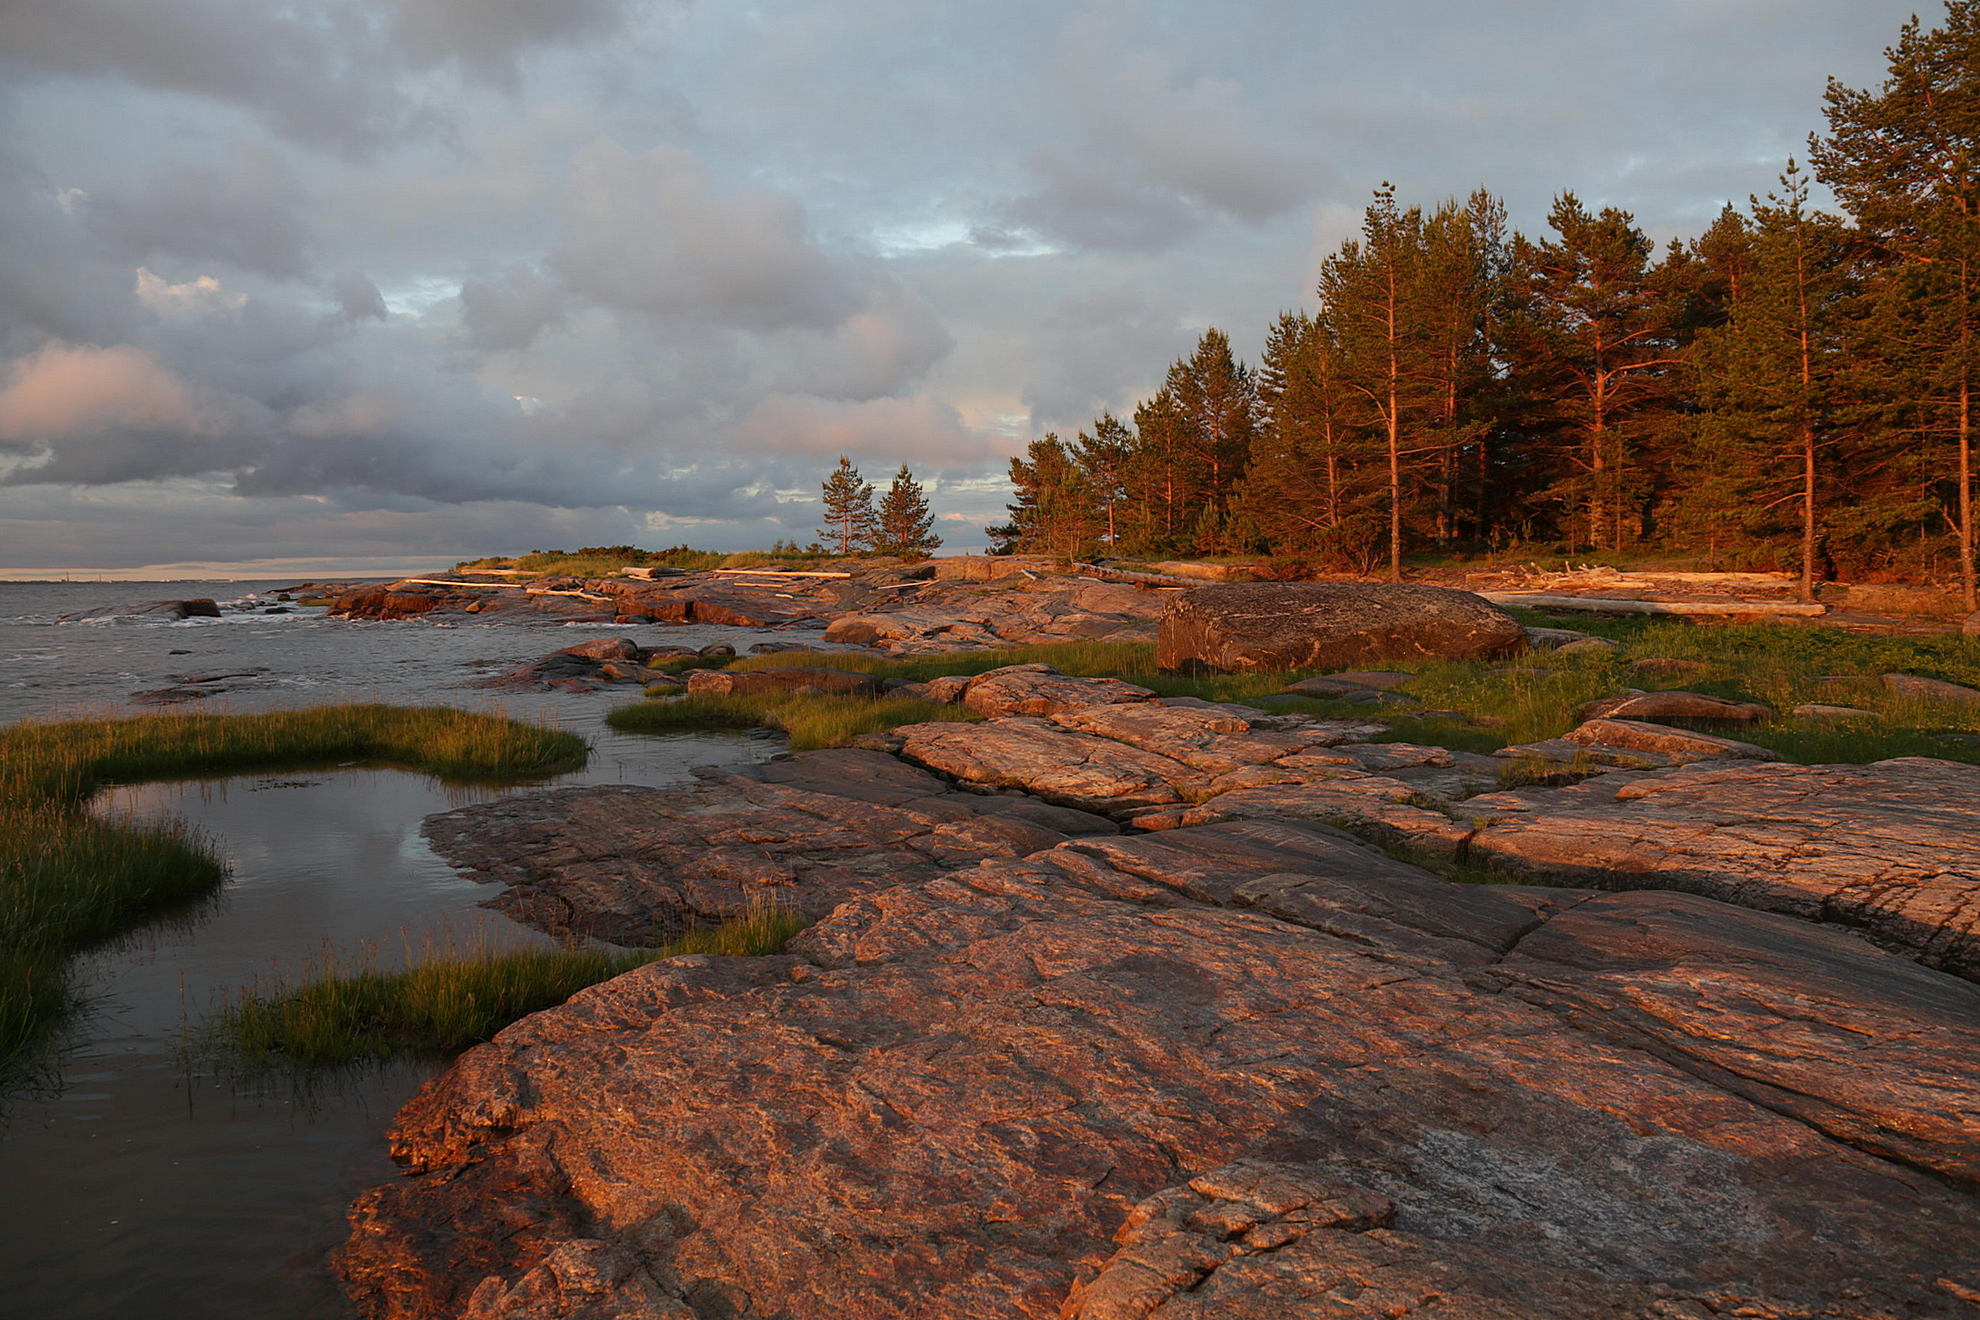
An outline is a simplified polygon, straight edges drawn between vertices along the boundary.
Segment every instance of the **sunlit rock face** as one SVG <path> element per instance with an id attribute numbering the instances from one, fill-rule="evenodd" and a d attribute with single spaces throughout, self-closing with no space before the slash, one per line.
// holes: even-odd
<path id="1" fill-rule="evenodd" d="M 708 921 L 772 893 L 822 918 L 777 957 L 671 959 L 594 988 L 472 1050 L 401 1113 L 393 1141 L 410 1174 L 361 1198 L 341 1269 L 366 1313 L 383 1317 L 846 1316 L 1095 1320 L 1366 1316 L 1372 1305 L 1482 1317 L 1951 1315 L 1980 1290 L 1979 986 L 1894 953 L 1770 902 L 1760 878 L 1782 872 L 1761 823 L 1807 800 L 1811 841 L 1894 828 L 1909 804 L 1966 791 L 1939 762 L 1815 768 L 1733 762 L 1604 774 L 1575 787 L 1479 797 L 1461 753 L 1363 741 L 1381 726 L 1242 715 L 1205 703 L 1096 700 L 1037 715 L 897 730 L 903 760 L 874 750 L 802 754 L 676 794 L 584 789 L 476 806 L 435 819 L 435 845 L 501 883 L 519 916 L 627 938 L 641 915 Z M 1618 819 L 1662 810 L 1635 838 L 1749 839 L 1712 863 L 1754 879 L 1724 895 L 1452 883 L 1307 817 L 1338 813 L 1364 831 L 1513 855 L 1520 831 L 1551 820 L 1598 852 Z M 1976 874 L 1975 846 L 1920 821 L 1905 835 L 1939 875 Z M 1141 785 L 1119 796 L 1068 779 L 1112 769 Z"/>

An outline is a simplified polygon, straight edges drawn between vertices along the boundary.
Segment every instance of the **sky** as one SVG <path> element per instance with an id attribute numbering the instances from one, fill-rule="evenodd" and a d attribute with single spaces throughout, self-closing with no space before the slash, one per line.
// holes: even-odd
<path id="1" fill-rule="evenodd" d="M 1627 209 L 1659 241 L 1696 235 L 1726 203 L 1763 193 L 1820 127 L 1824 80 L 1874 86 L 1904 19 L 1943 8 L 1872 0 L 1259 0 L 1246 3 L 821 0 L 0 0 L 0 577 L 390 574 L 531 549 L 623 544 L 739 549 L 817 536 L 820 483 L 843 452 L 880 488 L 904 462 L 927 489 L 949 550 L 982 548 L 984 523 L 1002 520 L 1008 458 L 1048 430 L 1071 436 L 1104 409 L 1128 413 L 1212 324 L 1252 359 L 1280 310 L 1310 305 L 1317 271 L 1384 180 L 1424 206 L 1484 186 L 1506 199 L 1515 226 L 1538 235 L 1557 192 Z"/>

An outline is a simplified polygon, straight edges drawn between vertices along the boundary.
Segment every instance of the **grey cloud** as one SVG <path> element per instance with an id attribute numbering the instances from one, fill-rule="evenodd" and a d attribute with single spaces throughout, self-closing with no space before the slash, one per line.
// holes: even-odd
<path id="1" fill-rule="evenodd" d="M 1039 334 L 1053 343 L 1055 349 L 1039 363 L 1021 397 L 1039 425 L 1072 432 L 1088 425 L 1088 420 L 1104 410 L 1129 411 L 1136 391 L 1177 356 L 1188 351 L 1195 336 L 1180 323 L 1174 306 L 1157 306 L 1140 290 L 1118 286 L 1081 291 L 1060 301 L 1042 321 Z"/>
<path id="2" fill-rule="evenodd" d="M 0 7 L 0 61 L 19 79 L 48 74 L 122 78 L 141 86 L 234 104 L 259 115 L 288 138 L 349 150 L 373 146 L 415 119 L 416 106 L 392 82 L 397 60 L 360 8 L 327 0 L 279 7 L 252 0 L 67 0 L 58 4 L 19 3 Z"/>
<path id="3" fill-rule="evenodd" d="M 666 145 L 636 156 L 611 142 L 597 142 L 580 152 L 574 164 L 563 245 L 551 260 L 571 288 L 600 303 L 617 308 L 758 331 L 834 326 L 859 307 L 861 277 L 845 263 L 833 259 L 808 235 L 803 208 L 789 196 L 753 187 L 721 188 L 694 153 Z"/>
<path id="4" fill-rule="evenodd" d="M 795 383 L 804 390 L 833 398 L 861 401 L 883 398 L 911 385 L 951 351 L 955 339 L 927 304 L 896 282 L 876 282 L 865 305 L 823 335 L 801 334 L 791 346 L 796 358 Z"/>
<path id="5" fill-rule="evenodd" d="M 385 320 L 388 313 L 382 295 L 376 285 L 360 271 L 344 271 L 334 277 L 331 283 L 331 292 L 344 316 L 351 321 L 372 320 Z"/>
<path id="6" fill-rule="evenodd" d="M 370 151 L 417 129 L 444 123 L 433 88 L 416 86 L 412 75 L 444 64 L 512 90 L 517 86 L 517 61 L 530 50 L 601 39 L 619 30 L 626 18 L 626 0 L 305 0 L 281 6 L 259 0 L 63 0 L 0 5 L 0 66 L 17 81 L 47 75 L 120 78 L 141 86 L 231 104 L 256 114 L 286 138 L 348 152 Z"/>
<path id="7" fill-rule="evenodd" d="M 133 271 L 103 257 L 96 242 L 83 233 L 49 181 L 14 152 L 0 148 L 0 257 L 0 351 L 14 357 L 27 352 L 44 338 L 103 343 L 126 335 L 136 318 Z"/>
<path id="8" fill-rule="evenodd" d="M 625 20 L 623 0 L 439 0 L 388 0 L 398 47 L 414 62 L 430 64 L 453 60 L 496 75 L 506 83 L 514 78 L 513 62 L 520 52 L 533 47 L 565 45 L 610 36 Z"/>
<path id="9" fill-rule="evenodd" d="M 783 394 L 763 399 L 736 426 L 733 439 L 744 448 L 756 452 L 809 456 L 815 463 L 845 452 L 874 467 L 902 462 L 943 469 L 979 464 L 991 458 L 991 448 L 986 438 L 969 430 L 951 405 L 926 395 L 855 402 Z"/>
<path id="10" fill-rule="evenodd" d="M 81 205 L 85 223 L 114 249 L 136 263 L 163 254 L 195 263 L 218 262 L 277 278 L 296 278 L 307 273 L 309 237 L 302 216 L 308 196 L 293 172 L 266 147 L 249 147 L 219 165 L 177 165 L 158 171 L 137 187 L 114 189 L 89 196 Z"/>
<path id="11" fill-rule="evenodd" d="M 459 294 L 463 327 L 472 345 L 483 350 L 520 350 L 528 347 L 543 330 L 564 318 L 565 294 L 561 284 L 520 261 L 497 273 L 464 279 Z"/>
<path id="12" fill-rule="evenodd" d="M 1154 249 L 1172 243 L 1219 215 L 1259 224 L 1320 193 L 1331 173 L 1307 140 L 1270 124 L 1236 81 L 1204 72 L 1184 73 L 1167 53 L 1146 47 L 1139 6 L 1102 3 L 1069 18 L 1060 36 L 1059 83 L 1067 89 L 1076 136 L 1071 147 L 1056 144 L 1033 152 L 1030 164 L 1038 186 L 1011 204 L 1011 217 L 1029 229 L 1086 246 Z"/>

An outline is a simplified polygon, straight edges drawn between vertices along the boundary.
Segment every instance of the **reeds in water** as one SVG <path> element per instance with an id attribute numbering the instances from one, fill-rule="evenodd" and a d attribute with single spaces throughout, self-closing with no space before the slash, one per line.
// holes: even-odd
<path id="1" fill-rule="evenodd" d="M 249 991 L 225 1006 L 208 1031 L 209 1041 L 222 1052 L 251 1065 L 274 1063 L 307 1068 L 342 1065 L 400 1055 L 449 1056 L 490 1038 L 516 1019 L 561 1003 L 580 990 L 659 959 L 686 954 L 753 956 L 779 952 L 806 922 L 795 910 L 760 904 L 727 923 L 688 934 L 660 949 L 624 949 L 600 946 L 554 949 L 499 949 L 481 945 L 464 950 L 428 945 L 402 970 L 380 970 L 374 949 L 348 961 L 325 955 L 297 985 L 276 984 Z"/>
<path id="2" fill-rule="evenodd" d="M 212 891 L 225 869 L 211 848 L 179 823 L 112 822 L 90 816 L 86 799 L 103 784 L 358 762 L 426 771 L 446 778 L 523 778 L 581 767 L 589 750 L 576 734 L 458 709 L 362 705 L 325 707 L 250 715 L 171 715 L 20 724 L 0 729 L 0 1064 L 16 1058 L 38 1041 L 71 1000 L 65 968 L 70 955 L 159 911 Z"/>

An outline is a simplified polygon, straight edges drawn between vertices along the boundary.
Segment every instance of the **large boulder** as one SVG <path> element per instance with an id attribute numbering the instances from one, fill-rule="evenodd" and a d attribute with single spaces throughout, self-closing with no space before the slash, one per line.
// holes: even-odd
<path id="1" fill-rule="evenodd" d="M 968 709 L 985 716 L 1042 715 L 1097 706 L 1153 701 L 1153 691 L 1113 678 L 1067 676 L 1046 664 L 1022 664 L 994 669 L 970 679 L 960 699 Z"/>
<path id="2" fill-rule="evenodd" d="M 1599 699 L 1583 706 L 1580 712 L 1581 719 L 1614 718 L 1657 723 L 1672 720 L 1705 720 L 1745 722 L 1769 718 L 1774 712 L 1762 703 L 1730 700 L 1686 691 L 1657 691 Z"/>
<path id="3" fill-rule="evenodd" d="M 1515 654 L 1527 646 L 1526 632 L 1511 615 L 1472 593 L 1414 584 L 1328 583 L 1236 584 L 1177 593 L 1167 604 L 1159 626 L 1157 660 L 1162 671 L 1188 673 L 1341 668 L 1370 662 L 1409 659 L 1480 659 Z"/>

